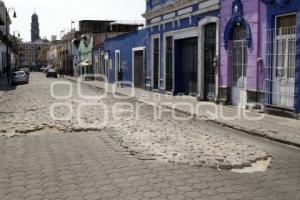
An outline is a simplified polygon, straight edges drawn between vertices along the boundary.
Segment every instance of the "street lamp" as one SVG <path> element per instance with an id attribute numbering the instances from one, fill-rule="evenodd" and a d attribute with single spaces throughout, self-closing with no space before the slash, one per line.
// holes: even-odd
<path id="1" fill-rule="evenodd" d="M 6 14 L 6 36 L 7 40 L 6 47 L 6 67 L 7 75 L 8 83 L 10 83 L 10 69 L 11 71 L 9 61 L 10 60 L 9 55 L 8 45 L 9 37 L 9 27 L 8 23 L 10 22 L 8 22 L 9 16 L 9 12 L 13 11 L 13 17 L 16 18 L 17 16 L 16 12 L 14 8 L 11 7 L 7 9 Z"/>

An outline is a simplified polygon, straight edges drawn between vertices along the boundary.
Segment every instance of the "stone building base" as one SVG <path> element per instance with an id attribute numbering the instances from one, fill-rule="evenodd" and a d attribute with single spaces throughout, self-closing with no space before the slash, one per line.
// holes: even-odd
<path id="1" fill-rule="evenodd" d="M 263 109 L 264 99 L 264 95 L 262 92 L 252 91 L 247 91 L 247 102 L 246 109 Z M 232 104 L 231 99 L 231 88 L 229 87 L 219 87 L 219 91 L 218 102 L 220 104 L 226 105 L 230 105 Z"/>
<path id="2" fill-rule="evenodd" d="M 267 114 L 279 116 L 284 117 L 296 119 L 299 119 L 300 121 L 300 114 L 298 113 L 296 113 L 292 110 L 287 109 L 283 108 L 281 108 L 273 106 L 268 106 L 265 110 L 265 111 Z"/>

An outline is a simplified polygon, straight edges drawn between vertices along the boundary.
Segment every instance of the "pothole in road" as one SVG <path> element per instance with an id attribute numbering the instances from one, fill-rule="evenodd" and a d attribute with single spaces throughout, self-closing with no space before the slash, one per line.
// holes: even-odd
<path id="1" fill-rule="evenodd" d="M 267 171 L 267 170 L 269 167 L 271 163 L 272 159 L 270 156 L 268 159 L 264 160 L 260 160 L 254 163 L 252 163 L 250 167 L 246 167 L 241 169 L 232 169 L 231 172 L 238 173 L 250 173 L 263 172 Z"/>
<path id="2" fill-rule="evenodd" d="M 37 135 L 42 134 L 46 132 L 47 133 L 61 133 L 64 131 L 57 129 L 59 128 L 53 127 L 33 127 L 35 128 L 23 129 L 10 129 L 6 130 L 4 129 L 0 131 L 3 134 L 0 136 L 8 137 L 10 138 L 23 136 L 30 135 Z"/>
<path id="3" fill-rule="evenodd" d="M 106 128 L 104 127 L 69 127 L 57 126 L 59 127 L 54 126 L 50 125 L 52 126 L 36 126 L 28 128 L 22 128 L 0 129 L 0 136 L 3 137 L 17 137 L 29 135 L 37 135 L 47 133 L 70 133 L 87 132 L 102 131 Z"/>
<path id="4" fill-rule="evenodd" d="M 110 138 L 116 141 L 120 142 L 120 146 L 122 146 L 130 155 L 135 156 L 136 159 L 144 161 L 152 161 L 157 160 L 155 161 L 163 162 L 176 165 L 188 165 L 196 167 L 206 167 L 222 171 L 230 171 L 236 173 L 247 173 L 264 172 L 268 169 L 270 165 L 273 157 L 269 154 L 262 155 L 255 158 L 249 159 L 240 160 L 234 162 L 226 161 L 223 159 L 217 159 L 214 155 L 210 155 L 211 159 L 207 159 L 198 154 L 199 159 L 195 159 L 195 153 L 190 153 L 192 154 L 187 155 L 180 153 L 174 151 L 170 156 L 167 151 L 161 152 L 157 146 L 152 148 L 150 152 L 147 148 L 143 149 L 133 148 L 137 146 L 127 142 L 124 142 L 124 138 L 117 134 L 110 134 Z M 148 146 L 143 144 L 145 145 L 144 147 Z"/>
<path id="5" fill-rule="evenodd" d="M 33 135 L 37 135 L 44 134 L 45 132 L 49 134 L 52 134 L 63 133 L 63 131 L 58 129 L 59 128 L 55 128 L 45 127 L 45 128 L 38 130 L 28 133 L 28 134 Z"/>

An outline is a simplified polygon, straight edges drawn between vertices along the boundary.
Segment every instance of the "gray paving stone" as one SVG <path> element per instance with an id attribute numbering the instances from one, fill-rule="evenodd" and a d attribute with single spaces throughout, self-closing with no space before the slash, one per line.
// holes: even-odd
<path id="1" fill-rule="evenodd" d="M 172 188 L 165 188 L 167 189 L 162 189 L 161 192 L 163 194 L 169 195 L 177 193 L 177 190 Z"/>
<path id="2" fill-rule="evenodd" d="M 179 195 L 173 194 L 175 195 L 169 195 L 168 198 L 170 200 L 184 200 L 185 199 L 184 195 Z"/>
<path id="3" fill-rule="evenodd" d="M 146 105 L 139 121 L 111 120 L 107 128 L 101 131 L 79 132 L 73 133 L 72 127 L 78 125 L 73 122 L 54 122 L 49 117 L 49 105 L 56 101 L 49 94 L 49 88 L 53 80 L 48 80 L 37 74 L 33 74 L 31 84 L 19 87 L 14 91 L 9 92 L 0 98 L 0 102 L 4 100 L 12 103 L 8 104 L 0 103 L 0 127 L 23 127 L 28 125 L 28 129 L 41 124 L 46 127 L 41 131 L 15 137 L 0 137 L 0 200 L 37 199 L 41 200 L 114 199 L 122 200 L 149 199 L 168 199 L 174 200 L 178 199 L 217 200 L 238 199 L 242 197 L 243 200 L 259 198 L 276 200 L 289 199 L 299 196 L 300 158 L 298 150 L 246 137 L 233 135 L 233 131 L 197 121 L 181 122 L 176 122 L 167 115 L 160 121 L 151 120 L 150 109 Z M 221 156 L 228 156 L 229 160 L 237 160 L 244 161 L 244 155 L 252 159 L 252 150 L 255 155 L 263 156 L 266 152 L 271 154 L 273 158 L 271 168 L 264 172 L 248 174 L 240 174 L 227 171 L 219 171 L 205 167 L 198 167 L 168 163 L 164 160 L 159 160 L 160 156 L 155 160 L 138 160 L 139 156 L 129 152 L 133 149 L 136 153 L 140 148 L 146 154 L 169 155 L 175 160 L 195 158 L 210 161 L 221 160 Z M 85 112 L 90 114 L 87 120 L 96 120 L 102 113 L 96 109 L 86 109 Z M 111 107 L 113 103 L 120 102 L 110 97 L 101 101 Z M 80 100 L 75 93 L 71 100 L 75 107 Z M 83 86 L 86 92 L 94 94 L 100 91 Z M 137 145 L 125 148 L 120 144 L 123 140 L 130 145 Z M 2 114 L 6 111 L 14 111 L 10 116 Z M 125 101 L 136 105 L 137 101 L 129 100 Z M 69 130 L 64 132 L 55 127 Z"/>
<path id="4" fill-rule="evenodd" d="M 160 194 L 160 192 L 156 191 L 148 191 L 150 192 L 146 192 L 142 195 L 145 197 L 151 198 L 158 197 Z"/>

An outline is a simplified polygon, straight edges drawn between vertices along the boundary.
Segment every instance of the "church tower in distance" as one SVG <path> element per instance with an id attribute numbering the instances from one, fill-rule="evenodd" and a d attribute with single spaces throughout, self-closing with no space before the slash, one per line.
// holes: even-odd
<path id="1" fill-rule="evenodd" d="M 34 14 L 32 16 L 31 31 L 31 42 L 34 42 L 40 39 L 40 32 L 39 25 L 38 16 L 34 11 Z"/>

